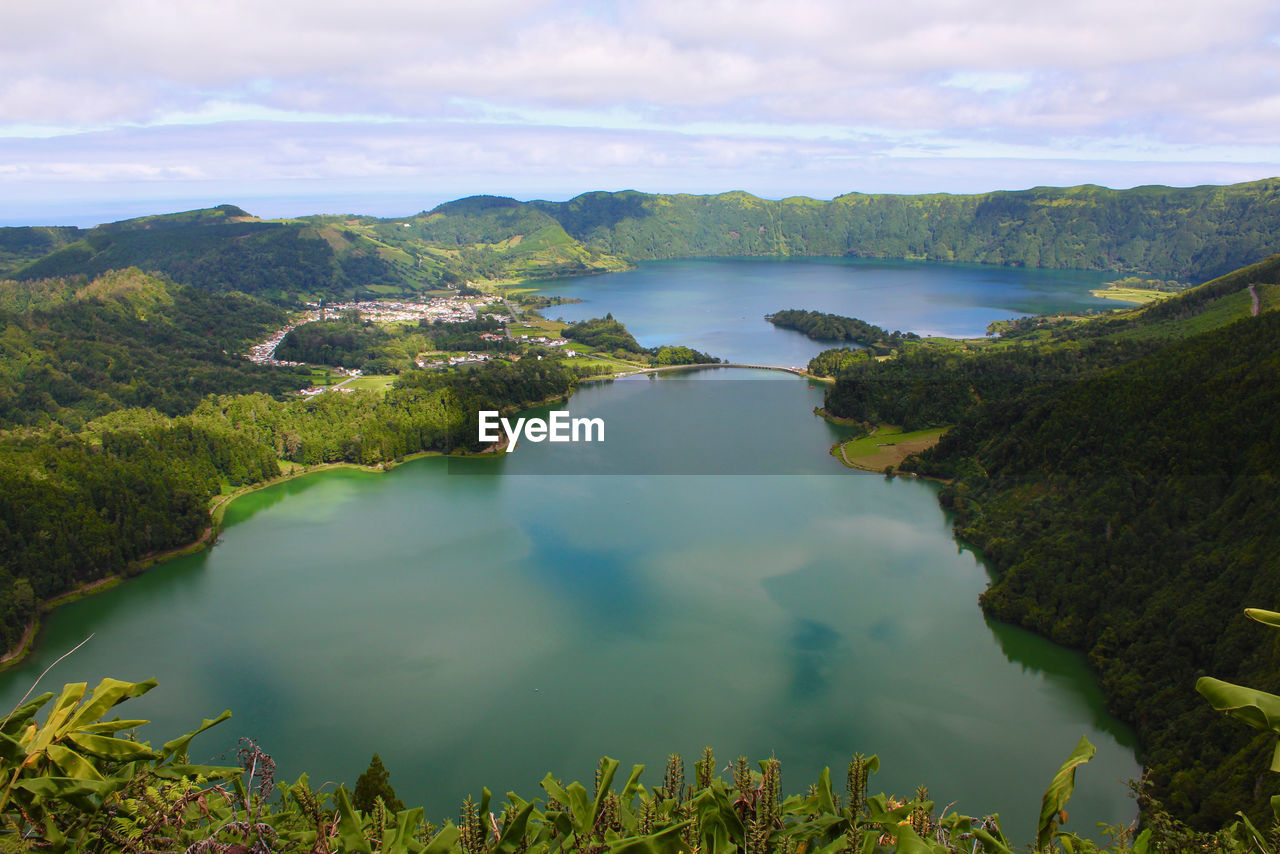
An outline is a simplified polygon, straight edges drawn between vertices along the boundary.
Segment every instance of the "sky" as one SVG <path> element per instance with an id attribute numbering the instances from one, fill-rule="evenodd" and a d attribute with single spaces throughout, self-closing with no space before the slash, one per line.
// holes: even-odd
<path id="1" fill-rule="evenodd" d="M 847 192 L 956 193 L 1093 183 L 1107 186 L 1224 184 L 1280 175 L 1280 5 L 1273 0 L 877 0 L 622 0 L 610 3 L 585 0 L 45 0 L 0 4 L 0 225 L 93 223 L 230 202 L 266 218 L 318 213 L 412 214 L 453 198 L 481 193 L 560 200 L 591 190 L 704 193 L 745 190 L 770 199 L 800 194 L 825 199 Z"/>

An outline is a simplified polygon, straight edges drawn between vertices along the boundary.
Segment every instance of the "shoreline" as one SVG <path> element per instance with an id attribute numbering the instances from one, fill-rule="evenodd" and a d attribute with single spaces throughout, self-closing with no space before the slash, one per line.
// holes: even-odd
<path id="1" fill-rule="evenodd" d="M 318 473 L 346 469 L 375 474 L 386 473 L 403 464 L 420 458 L 449 456 L 441 451 L 423 451 L 406 455 L 399 461 L 386 461 L 369 466 L 343 461 L 317 464 L 310 466 L 285 461 L 290 467 L 278 476 L 215 496 L 209 501 L 209 523 L 197 540 L 164 551 L 149 554 L 127 564 L 123 572 L 109 574 L 43 601 L 34 619 L 28 623 L 17 645 L 0 656 L 0 673 L 10 670 L 23 662 L 35 650 L 43 618 L 61 606 L 111 589 L 168 561 L 200 553 L 216 544 L 227 508 L 238 498 L 266 488 Z M 814 377 L 787 367 L 728 363 L 705 363 L 701 364 L 639 368 L 632 372 L 583 378 L 578 385 L 646 373 L 713 368 L 732 368 L 777 370 L 807 379 L 830 382 L 828 378 Z M 555 395 L 522 407 L 508 407 L 503 413 L 527 410 L 568 400 L 572 395 L 572 390 L 567 394 Z M 504 441 L 467 456 L 496 456 L 506 447 Z"/>
<path id="2" fill-rule="evenodd" d="M 59 607 L 111 589 L 160 565 L 175 559 L 200 553 L 216 543 L 227 507 L 236 499 L 260 490 L 314 474 L 343 469 L 357 470 L 373 474 L 386 473 L 403 464 L 421 458 L 446 455 L 438 451 L 424 451 L 408 455 L 398 461 L 384 462 L 369 466 L 347 462 L 322 463 L 311 466 L 296 464 L 276 477 L 258 483 L 241 486 L 231 492 L 214 496 L 209 502 L 209 524 L 195 541 L 160 552 L 152 553 L 128 564 L 122 573 L 109 574 L 43 601 L 35 618 L 28 623 L 17 645 L 0 656 L 0 673 L 6 672 L 24 661 L 35 649 L 43 618 Z M 490 453 L 486 451 L 473 456 Z"/>

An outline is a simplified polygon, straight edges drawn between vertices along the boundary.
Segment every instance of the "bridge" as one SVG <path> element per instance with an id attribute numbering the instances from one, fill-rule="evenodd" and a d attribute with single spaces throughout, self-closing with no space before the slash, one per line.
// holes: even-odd
<path id="1" fill-rule="evenodd" d="M 814 381 L 825 383 L 834 383 L 834 379 L 810 374 L 803 368 L 798 367 L 748 363 L 725 363 L 721 362 L 684 365 L 674 365 L 644 368 L 637 368 L 630 365 L 626 366 L 634 369 L 629 372 L 616 375 L 617 376 L 628 376 L 640 374 L 664 372 L 728 368 L 735 369 L 753 369 L 778 371 L 788 373 Z M 590 379 L 608 379 L 612 377 L 599 377 Z M 617 362 L 620 366 L 626 363 Z"/>

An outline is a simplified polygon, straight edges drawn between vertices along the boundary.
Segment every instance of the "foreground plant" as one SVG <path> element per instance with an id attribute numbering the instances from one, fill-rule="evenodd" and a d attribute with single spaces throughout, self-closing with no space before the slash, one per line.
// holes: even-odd
<path id="1" fill-rule="evenodd" d="M 132 735 L 146 720 L 102 719 L 117 706 L 154 688 L 155 681 L 131 683 L 106 678 L 90 694 L 80 682 L 22 704 L 0 723 L 0 851 L 181 852 L 188 854 L 282 854 L 286 852 L 391 854 L 823 854 L 900 852 L 911 854 L 1013 854 L 997 815 L 979 819 L 952 812 L 939 815 L 923 785 L 909 800 L 868 794 L 869 779 L 879 768 L 878 757 L 853 756 L 840 794 L 825 769 L 803 795 L 783 796 L 782 764 L 774 757 L 752 766 L 744 756 L 729 765 L 729 779 L 719 776 L 709 747 L 693 765 L 693 782 L 687 783 L 683 758 L 670 756 L 661 785 L 649 790 L 640 780 L 645 766 L 635 765 L 619 785 L 619 762 L 605 757 L 597 767 L 592 790 L 577 782 L 564 784 L 549 774 L 541 783 L 545 798 L 527 801 L 512 792 L 499 807 L 488 790 L 464 802 L 458 819 L 437 827 L 424 820 L 423 808 L 398 809 L 390 788 L 362 792 L 359 810 L 344 787 L 330 794 L 313 790 L 305 774 L 292 784 L 275 782 L 273 760 L 254 743 L 243 739 L 236 768 L 190 764 L 187 754 L 192 738 L 230 717 L 228 711 L 156 749 Z M 1166 820 L 1157 805 L 1146 810 L 1150 826 L 1133 840 L 1128 829 L 1111 829 L 1109 847 L 1060 830 L 1079 766 L 1093 758 L 1095 748 L 1083 737 L 1045 791 L 1033 851 L 1072 854 L 1204 851 L 1276 853 L 1276 847 L 1246 819 L 1212 835 L 1197 834 Z M 1219 707 L 1280 735 L 1280 698 L 1214 680 L 1202 680 L 1198 687 Z M 1254 618 L 1280 628 L 1280 614 L 1250 612 Z"/>

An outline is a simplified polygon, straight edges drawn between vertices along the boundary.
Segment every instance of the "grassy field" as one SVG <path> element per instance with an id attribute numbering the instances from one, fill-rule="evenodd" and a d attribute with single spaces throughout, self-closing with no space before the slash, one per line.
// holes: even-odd
<path id="1" fill-rule="evenodd" d="M 1260 298 L 1260 307 L 1263 312 L 1280 309 L 1280 284 L 1259 284 L 1255 286 Z"/>
<path id="2" fill-rule="evenodd" d="M 391 387 L 396 378 L 394 375 L 378 375 L 361 376 L 351 380 L 344 385 L 344 388 L 360 389 L 373 391 L 384 392 Z"/>
<path id="3" fill-rule="evenodd" d="M 880 425 L 873 434 L 833 446 L 831 453 L 850 467 L 874 471 L 882 471 L 887 467 L 895 468 L 910 455 L 920 452 L 935 445 L 948 428 L 933 428 L 903 433 L 901 428 L 890 425 Z"/>
<path id="4" fill-rule="evenodd" d="M 1137 327 L 1120 333 L 1115 337 L 1139 339 L 1184 338 L 1213 330 L 1251 314 L 1252 298 L 1247 290 L 1241 290 L 1210 302 L 1200 313 L 1187 318 L 1176 318 Z M 1267 291 L 1275 286 L 1258 286 L 1260 300 L 1265 311 L 1269 298 L 1275 298 Z"/>
<path id="5" fill-rule="evenodd" d="M 514 323 L 509 326 L 512 335 L 518 338 L 524 335 L 551 335 L 558 336 L 567 324 L 543 318 L 527 319 L 519 323 Z"/>
<path id="6" fill-rule="evenodd" d="M 1091 293 L 1096 297 L 1138 304 L 1144 304 L 1161 300 L 1174 296 L 1175 294 L 1170 292 L 1132 287 L 1119 287 L 1114 285 L 1106 288 L 1093 289 Z"/>
<path id="7" fill-rule="evenodd" d="M 322 387 L 336 385 L 346 378 L 333 369 L 314 365 L 311 368 L 311 385 Z"/>

